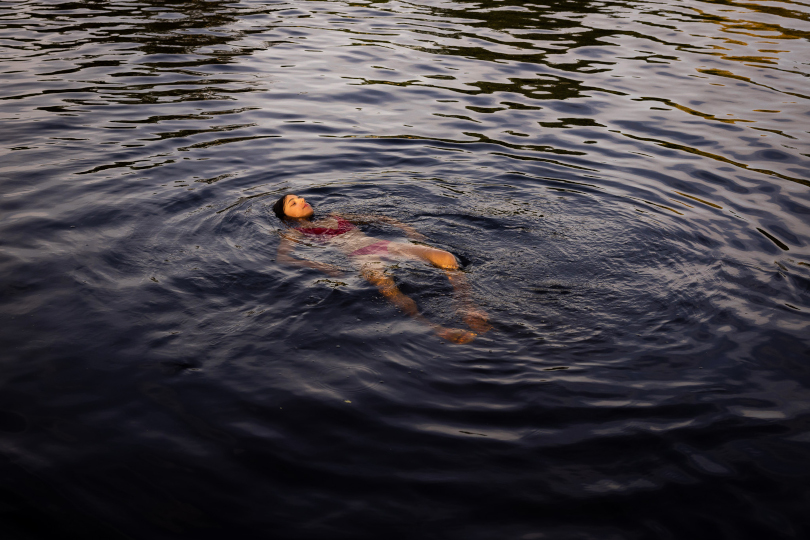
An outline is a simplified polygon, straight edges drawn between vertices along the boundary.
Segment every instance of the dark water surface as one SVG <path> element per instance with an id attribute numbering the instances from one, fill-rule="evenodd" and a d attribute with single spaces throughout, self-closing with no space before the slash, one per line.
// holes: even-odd
<path id="1" fill-rule="evenodd" d="M 806 538 L 810 535 L 810 3 L 804 2 L 663 1 L 526 3 L 515 1 L 7 1 L 0 3 L 0 355 L 0 532 L 6 538 L 254 539 L 415 538 L 489 539 Z M 468 345 L 447 344 L 391 306 L 337 254 L 315 245 L 298 254 L 347 268 L 342 279 L 275 264 L 280 227 L 269 207 L 282 192 L 296 191 L 324 211 L 378 212 L 411 224 L 437 245 L 461 256 L 476 299 L 491 315 L 494 330 Z M 404 263 L 393 274 L 429 318 L 459 326 L 444 275 L 420 264 Z M 399 239 L 394 229 L 368 227 L 369 234 Z"/>

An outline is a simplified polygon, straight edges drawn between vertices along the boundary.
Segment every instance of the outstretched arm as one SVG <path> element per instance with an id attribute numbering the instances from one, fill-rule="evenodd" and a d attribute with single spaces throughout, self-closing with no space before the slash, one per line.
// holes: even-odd
<path id="1" fill-rule="evenodd" d="M 427 238 L 411 226 L 389 217 L 385 216 L 365 214 L 348 214 L 346 215 L 342 215 L 343 218 L 358 224 L 363 224 L 382 223 L 394 226 L 400 229 L 410 238 L 414 240 L 426 240 Z"/>
<path id="2" fill-rule="evenodd" d="M 308 260 L 295 258 L 291 254 L 295 247 L 296 241 L 287 235 L 282 235 L 278 248 L 276 261 L 280 264 L 315 269 L 333 277 L 340 277 L 343 273 L 337 266 Z"/>

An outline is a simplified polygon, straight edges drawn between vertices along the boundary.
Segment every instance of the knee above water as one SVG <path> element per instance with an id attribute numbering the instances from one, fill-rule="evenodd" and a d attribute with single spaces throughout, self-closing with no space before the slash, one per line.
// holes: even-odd
<path id="1" fill-rule="evenodd" d="M 433 258 L 433 262 L 438 266 L 444 269 L 458 269 L 458 264 L 455 256 L 448 252 L 444 251 L 438 251 Z"/>

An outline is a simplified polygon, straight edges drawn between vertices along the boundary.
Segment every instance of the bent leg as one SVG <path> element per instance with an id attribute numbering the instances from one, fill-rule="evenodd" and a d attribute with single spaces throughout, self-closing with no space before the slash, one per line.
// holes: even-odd
<path id="1" fill-rule="evenodd" d="M 407 314 L 415 318 L 423 319 L 419 312 L 416 304 L 412 299 L 401 293 L 391 278 L 385 275 L 382 271 L 374 269 L 365 268 L 360 271 L 361 276 L 369 282 L 377 287 L 381 294 Z"/>
<path id="2" fill-rule="evenodd" d="M 485 312 L 475 306 L 471 299 L 470 288 L 465 276 L 459 269 L 458 261 L 453 254 L 444 250 L 419 245 L 400 243 L 391 243 L 388 247 L 389 252 L 423 260 L 445 271 L 449 281 L 453 287 L 458 306 L 457 310 L 461 313 L 464 321 L 470 328 L 479 333 L 485 333 L 492 329 Z"/>
<path id="3" fill-rule="evenodd" d="M 459 268 L 458 263 L 454 255 L 446 251 L 440 249 L 419 245 L 396 242 L 392 242 L 388 247 L 389 253 L 404 255 L 409 257 L 423 260 L 439 268 L 447 270 L 455 270 Z"/>
<path id="4" fill-rule="evenodd" d="M 484 334 L 493 328 L 489 323 L 487 313 L 476 306 L 471 297 L 470 286 L 463 272 L 459 270 L 447 270 L 445 272 L 449 281 L 453 287 L 457 304 L 457 310 L 462 316 L 464 323 L 477 333 Z"/>
<path id="5" fill-rule="evenodd" d="M 392 303 L 413 318 L 434 328 L 437 335 L 449 341 L 457 343 L 468 343 L 474 339 L 477 334 L 460 329 L 447 328 L 431 323 L 420 314 L 417 306 L 414 300 L 403 294 L 396 286 L 393 280 L 387 276 L 380 270 L 365 268 L 360 271 L 362 277 L 372 284 L 376 286 L 381 293 Z"/>

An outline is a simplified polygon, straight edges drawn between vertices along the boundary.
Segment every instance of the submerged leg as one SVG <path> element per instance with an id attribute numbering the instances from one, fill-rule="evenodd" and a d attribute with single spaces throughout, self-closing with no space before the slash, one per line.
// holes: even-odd
<path id="1" fill-rule="evenodd" d="M 454 289 L 455 297 L 458 305 L 457 309 L 461 314 L 464 321 L 471 329 L 479 333 L 485 333 L 493 328 L 489 323 L 487 314 L 475 305 L 471 300 L 470 287 L 465 275 L 460 271 L 456 257 L 452 254 L 446 251 L 425 246 L 400 243 L 393 243 L 388 246 L 389 252 L 396 253 L 423 260 L 435 266 L 444 270 L 447 277 Z"/>
<path id="2" fill-rule="evenodd" d="M 418 319 L 424 319 L 419 313 L 415 301 L 403 294 L 396 286 L 393 280 L 384 274 L 381 270 L 377 270 L 364 268 L 360 272 L 362 277 L 372 284 L 376 286 L 380 292 L 384 296 L 391 302 L 407 314 Z"/>
<path id="3" fill-rule="evenodd" d="M 432 327 L 438 336 L 450 341 L 457 343 L 468 343 L 474 339 L 476 334 L 460 329 L 446 328 L 430 322 L 419 313 L 417 306 L 414 300 L 403 294 L 396 286 L 393 280 L 387 276 L 380 270 L 365 268 L 360 271 L 362 277 L 372 284 L 376 286 L 381 293 L 392 303 L 413 318 Z"/>
<path id="4" fill-rule="evenodd" d="M 389 244 L 388 251 L 395 254 L 399 254 L 414 258 L 423 260 L 439 268 L 447 270 L 458 270 L 458 263 L 454 255 L 448 252 L 443 250 L 420 245 L 401 243 L 397 242 Z"/>
<path id="5" fill-rule="evenodd" d="M 470 286 L 464 274 L 459 270 L 446 270 L 445 273 L 449 281 L 453 287 L 457 304 L 457 311 L 462 315 L 462 319 L 471 329 L 480 334 L 488 332 L 493 327 L 488 323 L 488 314 L 476 306 L 471 299 Z"/>

